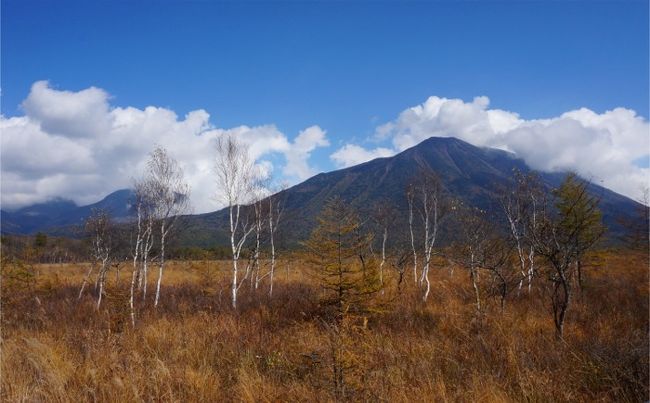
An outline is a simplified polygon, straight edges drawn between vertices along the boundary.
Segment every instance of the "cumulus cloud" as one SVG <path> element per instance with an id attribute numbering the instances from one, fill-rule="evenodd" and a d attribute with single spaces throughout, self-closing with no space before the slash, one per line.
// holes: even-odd
<path id="1" fill-rule="evenodd" d="M 95 202 L 114 190 L 127 187 L 143 172 L 147 156 L 155 145 L 162 145 L 179 161 L 192 188 L 192 201 L 196 212 L 212 211 L 219 207 L 215 201 L 216 186 L 213 173 L 214 143 L 217 136 L 232 135 L 249 145 L 250 157 L 255 160 L 261 172 L 286 182 L 302 181 L 318 171 L 309 161 L 314 150 L 330 145 L 326 131 L 318 126 L 307 127 L 291 138 L 272 125 L 221 128 L 214 126 L 206 110 L 197 110 L 180 117 L 170 109 L 151 106 L 140 108 L 111 106 L 108 92 L 94 87 L 75 92 L 56 89 L 44 80 L 34 83 L 23 104 L 24 116 L 8 117 L 0 116 L 1 146 L 1 201 L 3 208 L 11 209 L 57 197 L 70 198 L 80 204 Z M 649 155 L 650 142 L 648 121 L 631 110 L 620 107 L 600 114 L 584 108 L 546 119 L 526 120 L 514 112 L 490 108 L 488 97 L 477 97 L 470 101 L 432 96 L 423 103 L 404 110 L 395 119 L 376 128 L 373 147 L 366 148 L 359 144 L 345 144 L 329 156 L 335 166 L 344 167 L 395 154 L 432 136 L 456 137 L 478 146 L 495 147 L 514 152 L 534 168 L 545 171 L 575 170 L 583 176 L 630 197 L 639 197 L 642 186 L 648 186 L 650 167 L 637 163 Z"/>
<path id="2" fill-rule="evenodd" d="M 353 144 L 346 144 L 331 155 L 331 158 L 337 166 L 342 168 L 355 165 L 377 158 L 390 156 L 394 154 L 393 150 L 388 148 L 380 147 L 374 149 L 368 150 L 360 146 Z"/>
<path id="3" fill-rule="evenodd" d="M 314 125 L 300 132 L 293 141 L 273 125 L 243 126 L 225 129 L 214 127 L 207 112 L 203 110 L 192 111 L 180 119 L 173 110 L 151 106 L 141 109 L 130 107 L 111 107 L 109 93 L 93 87 L 77 92 L 57 90 L 44 81 L 35 82 L 23 104 L 24 116 L 6 118 L 0 115 L 2 163 L 2 206 L 9 209 L 47 200 L 54 197 L 67 197 L 80 204 L 95 202 L 115 190 L 131 186 L 132 179 L 142 174 L 148 153 L 157 145 L 167 148 L 170 154 L 180 162 L 192 191 L 192 201 L 195 213 L 216 210 L 213 164 L 215 139 L 222 135 L 232 135 L 249 145 L 250 157 L 256 161 L 261 171 L 271 174 L 273 167 L 266 158 L 276 154 L 284 158 L 285 179 L 300 180 L 315 172 L 308 162 L 313 151 L 328 144 L 325 131 Z"/>
<path id="4" fill-rule="evenodd" d="M 309 166 L 307 162 L 310 155 L 317 147 L 324 147 L 330 145 L 326 137 L 326 132 L 317 126 L 312 126 L 302 131 L 301 131 L 294 141 L 291 148 L 291 152 L 286 155 L 287 163 L 284 169 L 285 175 L 303 180 L 311 176 L 316 172 Z"/>
<path id="5" fill-rule="evenodd" d="M 100 132 L 108 130 L 110 126 L 109 116 L 108 95 L 104 90 L 93 87 L 77 92 L 53 90 L 46 81 L 38 81 L 33 84 L 29 95 L 22 104 L 23 108 L 29 117 L 40 123 L 45 132 L 66 137 L 93 137 Z"/>
<path id="6" fill-rule="evenodd" d="M 648 154 L 650 146 L 650 127 L 647 120 L 628 109 L 618 108 L 600 114 L 585 108 L 567 112 L 559 116 L 547 119 L 527 120 L 521 118 L 517 113 L 498 109 L 490 109 L 488 97 L 476 97 L 470 102 L 433 96 L 423 103 L 405 110 L 394 120 L 377 127 L 374 136 L 377 141 L 391 142 L 391 149 L 381 148 L 369 150 L 354 144 L 347 144 L 329 156 L 336 164 L 344 166 L 400 152 L 430 137 L 456 137 L 478 146 L 493 147 L 512 151 L 525 160 L 532 168 L 548 172 L 572 170 L 617 192 L 639 199 L 643 187 L 649 185 L 650 169 L 633 163 Z"/>

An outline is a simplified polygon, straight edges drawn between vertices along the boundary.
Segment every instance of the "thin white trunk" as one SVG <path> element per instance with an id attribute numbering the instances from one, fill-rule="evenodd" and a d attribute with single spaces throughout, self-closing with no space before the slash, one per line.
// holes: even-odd
<path id="1" fill-rule="evenodd" d="M 140 250 L 142 241 L 142 236 L 141 221 L 142 217 L 141 208 L 140 204 L 138 202 L 137 211 L 137 226 L 136 241 L 134 250 L 133 263 L 134 273 L 138 265 L 138 259 L 140 254 Z"/>
<path id="2" fill-rule="evenodd" d="M 148 286 L 148 274 L 149 258 L 149 254 L 153 246 L 153 223 L 151 220 L 148 224 L 148 227 L 145 233 L 145 240 L 143 248 L 142 257 L 142 274 L 140 277 L 141 284 L 140 285 L 143 295 L 142 299 L 146 302 L 146 298 Z"/>
<path id="3" fill-rule="evenodd" d="M 409 228 L 411 240 L 411 245 L 413 253 L 413 269 L 414 281 L 417 285 L 418 280 L 417 271 L 417 253 L 415 245 L 415 241 L 413 227 L 413 200 L 411 196 L 409 199 Z"/>
<path id="4" fill-rule="evenodd" d="M 130 308 L 130 312 L 132 325 L 134 328 L 135 324 L 135 318 L 134 297 L 136 280 L 137 272 L 137 267 L 134 265 L 130 290 L 130 298 L 129 302 Z"/>
<path id="5" fill-rule="evenodd" d="M 105 256 L 102 261 L 102 265 L 101 270 L 99 277 L 99 292 L 97 304 L 97 309 L 99 309 L 101 304 L 102 299 L 104 290 L 104 286 L 106 271 L 106 267 L 108 259 L 108 256 Z"/>
<path id="6" fill-rule="evenodd" d="M 532 282 L 535 268 L 534 259 L 535 254 L 533 245 L 530 245 L 530 250 L 528 256 L 529 263 L 528 276 L 528 292 L 530 293 L 532 286 Z M 536 225 L 537 209 L 537 201 L 535 197 L 531 195 L 532 209 L 532 226 L 534 231 L 537 227 Z"/>
<path id="7" fill-rule="evenodd" d="M 438 223 L 438 209 L 437 198 L 433 197 L 430 203 L 429 197 L 425 192 L 423 195 L 423 204 L 425 232 L 424 241 L 424 262 L 421 279 L 420 280 L 420 285 L 425 285 L 425 291 L 423 296 L 423 300 L 426 301 L 430 292 L 430 281 L 428 277 L 431 261 L 432 250 L 437 237 Z M 431 215 L 432 212 L 433 218 Z"/>
<path id="8" fill-rule="evenodd" d="M 231 288 L 231 302 L 233 309 L 236 309 L 237 299 L 238 281 L 237 283 L 238 268 L 237 266 L 239 254 L 238 255 L 235 240 L 235 234 L 236 228 L 233 215 L 233 207 L 231 204 L 230 209 L 230 222 L 231 236 L 230 236 L 232 255 L 233 255 L 232 259 L 233 274 Z M 239 214 L 239 206 L 237 206 L 237 217 Z"/>
<path id="9" fill-rule="evenodd" d="M 427 301 L 428 296 L 430 292 L 430 281 L 428 277 L 428 271 L 427 269 L 427 274 L 424 278 L 425 282 L 425 291 L 423 295 L 423 301 Z"/>
<path id="10" fill-rule="evenodd" d="M 165 229 L 165 222 L 163 219 L 161 226 L 161 247 L 160 256 L 159 273 L 157 281 L 155 298 L 154 307 L 157 307 L 160 299 L 160 290 L 163 273 L 165 261 L 165 240 L 167 233 Z"/>
<path id="11" fill-rule="evenodd" d="M 429 213 L 427 200 L 427 196 L 426 192 L 423 192 L 424 230 L 424 257 L 423 268 L 421 276 L 419 282 L 421 287 L 426 277 L 428 282 L 429 259 L 430 257 L 428 252 L 429 248 Z M 425 300 L 429 292 L 425 292 Z"/>
<path id="12" fill-rule="evenodd" d="M 231 290 L 232 294 L 231 297 L 231 301 L 233 309 L 236 309 L 237 301 L 237 289 L 238 291 L 237 282 L 237 269 L 238 271 L 237 264 L 237 258 L 233 259 L 233 274 Z"/>
<path id="13" fill-rule="evenodd" d="M 270 268 L 270 280 L 269 293 L 269 297 L 272 297 L 273 289 L 274 274 L 275 262 L 275 254 L 274 237 L 273 214 L 271 213 L 269 214 L 270 238 L 271 257 Z"/>
<path id="14" fill-rule="evenodd" d="M 475 296 L 477 311 L 479 311 L 480 313 L 481 308 L 480 295 L 478 285 L 477 283 L 478 277 L 477 273 L 475 268 L 472 268 L 470 274 L 474 291 L 475 292 Z"/>
<path id="15" fill-rule="evenodd" d="M 256 235 L 254 255 L 253 269 L 255 272 L 255 290 L 257 290 L 259 286 L 261 280 L 260 273 L 260 264 L 259 260 L 260 244 L 261 222 L 258 218 L 256 225 Z"/>
<path id="16" fill-rule="evenodd" d="M 251 268 L 250 264 L 247 265 L 245 275 L 238 282 L 238 263 L 241 251 L 245 243 L 248 236 L 253 231 L 254 227 L 247 228 L 247 225 L 243 225 L 241 238 L 235 243 L 235 237 L 239 222 L 240 207 L 238 204 L 235 208 L 235 216 L 233 219 L 233 211 L 231 206 L 230 212 L 231 232 L 231 247 L 233 255 L 233 276 L 231 288 L 232 305 L 233 309 L 236 309 L 237 299 L 237 294 L 239 289 L 250 273 Z"/>
<path id="17" fill-rule="evenodd" d="M 518 285 L 518 294 L 523 286 L 523 280 L 527 277 L 526 268 L 526 259 L 524 255 L 523 250 L 521 243 L 521 236 L 517 226 L 519 219 L 515 219 L 514 214 L 509 206 L 504 207 L 504 208 L 508 222 L 509 222 L 511 234 L 515 242 L 516 247 L 520 264 L 520 274 L 521 276 Z"/>
<path id="18" fill-rule="evenodd" d="M 99 292 L 97 304 L 97 309 L 99 309 L 101 304 L 103 292 L 104 285 L 103 281 L 100 281 Z"/>
<path id="19" fill-rule="evenodd" d="M 388 231 L 387 227 L 385 227 L 383 232 L 382 245 L 382 258 L 380 264 L 379 270 L 380 280 L 380 284 L 384 285 L 383 284 L 383 268 L 385 264 L 386 260 L 386 244 L 388 236 Z"/>
<path id="20" fill-rule="evenodd" d="M 89 278 L 94 268 L 94 263 L 92 263 L 83 281 L 82 286 L 79 293 L 78 298 L 79 299 L 80 299 L 82 295 Z"/>
<path id="21" fill-rule="evenodd" d="M 530 293 L 532 287 L 532 283 L 534 272 L 534 249 L 532 245 L 530 248 L 529 256 L 528 254 L 529 266 L 527 275 L 528 279 L 528 292 Z"/>

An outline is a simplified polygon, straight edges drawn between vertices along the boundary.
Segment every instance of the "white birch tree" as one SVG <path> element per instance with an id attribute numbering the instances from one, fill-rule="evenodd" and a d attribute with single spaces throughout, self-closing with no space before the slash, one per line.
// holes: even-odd
<path id="1" fill-rule="evenodd" d="M 381 235 L 379 238 L 381 241 L 380 251 L 381 249 L 381 255 L 379 267 L 379 280 L 381 285 L 383 285 L 384 270 L 383 270 L 387 260 L 387 244 L 389 236 L 389 232 L 392 228 L 397 216 L 397 212 L 393 205 L 388 200 L 382 200 L 377 203 L 374 208 L 372 214 L 372 218 Z"/>
<path id="2" fill-rule="evenodd" d="M 98 267 L 98 271 L 95 283 L 95 288 L 98 289 L 97 308 L 99 308 L 101 304 L 104 292 L 106 274 L 110 266 L 109 262 L 111 257 L 112 247 L 111 231 L 112 227 L 110 216 L 106 211 L 99 209 L 94 209 L 86 222 L 85 227 L 91 241 L 91 253 L 93 260 L 91 267 L 84 280 L 79 295 L 80 299 L 94 267 Z"/>
<path id="3" fill-rule="evenodd" d="M 148 267 L 150 260 L 149 256 L 154 245 L 154 239 L 153 235 L 154 225 L 154 202 L 151 187 L 151 183 L 146 177 L 133 183 L 134 193 L 132 206 L 133 214 L 135 214 L 134 226 L 135 238 L 132 242 L 132 249 L 133 263 L 129 305 L 130 305 L 132 325 L 135 326 L 135 296 L 137 290 L 141 293 L 143 302 L 146 301 L 148 278 Z"/>
<path id="4" fill-rule="evenodd" d="M 224 135 L 217 139 L 215 169 L 217 188 L 217 198 L 227 206 L 229 222 L 229 234 L 232 257 L 231 303 L 234 310 L 237 306 L 237 294 L 246 277 L 239 278 L 239 262 L 241 251 L 248 237 L 255 228 L 249 221 L 248 217 L 242 211 L 251 200 L 251 192 L 254 187 L 255 175 L 253 162 L 250 158 L 248 146 L 238 140 L 232 135 Z"/>
<path id="5" fill-rule="evenodd" d="M 269 293 L 269 297 L 272 297 L 274 281 L 274 275 L 276 263 L 276 258 L 275 235 L 280 225 L 280 222 L 284 206 L 283 202 L 278 193 L 277 193 L 268 197 L 268 216 L 269 232 L 270 254 L 270 268 L 269 272 L 270 278 Z"/>
<path id="6" fill-rule="evenodd" d="M 426 301 L 430 292 L 430 287 L 429 272 L 433 248 L 438 238 L 441 222 L 447 212 L 447 204 L 442 189 L 440 181 L 433 171 L 423 167 L 418 173 L 416 178 L 411 184 L 407 193 L 409 200 L 409 225 L 413 233 L 412 218 L 412 212 L 414 208 L 419 214 L 422 226 L 422 254 L 423 258 L 422 269 L 418 283 L 424 289 L 423 294 L 423 300 Z M 414 258 L 416 257 L 415 238 L 412 234 Z M 414 268 L 417 266 L 414 261 Z"/>
<path id="7" fill-rule="evenodd" d="M 188 212 L 189 208 L 189 187 L 185 181 L 182 169 L 176 160 L 172 158 L 164 148 L 157 146 L 150 154 L 143 177 L 134 183 L 134 195 L 132 208 L 134 215 L 134 228 L 135 236 L 132 242 L 132 256 L 133 267 L 129 301 L 132 325 L 135 325 L 135 298 L 136 290 L 141 292 L 143 303 L 147 299 L 149 265 L 157 260 L 158 266 L 158 274 L 154 304 L 156 308 L 160 301 L 161 286 L 165 263 L 165 247 L 169 239 L 171 232 L 176 226 L 181 214 Z M 151 252 L 157 239 L 159 246 L 159 254 L 155 259 L 151 257 Z"/>
<path id="8" fill-rule="evenodd" d="M 184 178 L 183 170 L 177 161 L 163 148 L 159 146 L 154 148 L 147 164 L 147 177 L 152 203 L 153 218 L 157 224 L 158 236 L 160 248 L 158 259 L 158 274 L 154 306 L 158 306 L 160 299 L 160 290 L 165 264 L 165 248 L 171 232 L 177 223 L 181 214 L 188 212 L 189 206 L 189 197 L 190 189 Z"/>
<path id="9" fill-rule="evenodd" d="M 414 281 L 417 286 L 418 281 L 417 266 L 417 250 L 415 245 L 414 226 L 414 210 L 415 196 L 416 190 L 414 184 L 408 184 L 406 190 L 406 194 L 408 206 L 408 222 L 410 235 L 411 247 L 413 255 L 413 271 Z"/>
<path id="10" fill-rule="evenodd" d="M 545 199 L 543 186 L 537 176 L 533 174 L 524 175 L 520 172 L 515 172 L 513 185 L 509 188 L 502 190 L 499 200 L 507 225 L 510 240 L 516 250 L 520 275 L 520 279 L 517 287 L 519 292 L 526 280 L 529 293 L 531 291 L 533 280 L 537 272 L 535 248 L 531 241 L 530 231 L 534 231 L 537 226 L 541 208 L 541 204 Z"/>

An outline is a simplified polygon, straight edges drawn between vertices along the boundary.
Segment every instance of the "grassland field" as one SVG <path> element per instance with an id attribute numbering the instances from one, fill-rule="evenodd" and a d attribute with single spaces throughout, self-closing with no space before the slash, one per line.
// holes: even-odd
<path id="1" fill-rule="evenodd" d="M 79 300 L 78 295 L 88 264 L 24 265 L 27 275 L 16 279 L 5 274 L 2 285 L 1 400 L 8 402 L 134 402 L 139 401 L 220 402 L 333 401 L 331 340 L 318 303 L 320 291 L 303 262 L 296 260 L 279 262 L 272 298 L 268 296 L 268 282 L 263 282 L 257 291 L 243 284 L 237 311 L 231 308 L 229 295 L 230 267 L 229 261 L 172 261 L 165 270 L 160 305 L 154 309 L 150 290 L 147 301 L 137 301 L 136 327 L 131 326 L 128 304 L 130 267 L 125 263 L 118 276 L 114 270 L 109 273 L 105 299 L 97 310 L 93 283 Z M 356 330 L 346 348 L 349 365 L 346 369 L 349 401 L 419 402 L 600 401 L 635 402 L 648 400 L 648 255 L 623 251 L 602 251 L 592 255 L 592 264 L 585 269 L 585 288 L 577 294 L 568 314 L 564 340 L 556 340 L 544 278 L 536 279 L 532 291 L 511 292 L 503 311 L 496 295 L 490 295 L 487 275 L 480 278 L 485 302 L 482 315 L 477 315 L 467 272 L 439 265 L 431 271 L 432 289 L 430 299 L 424 303 L 409 271 L 398 294 L 395 273 L 387 271 L 384 307 Z M 149 277 L 151 291 L 156 278 L 154 270 Z"/>

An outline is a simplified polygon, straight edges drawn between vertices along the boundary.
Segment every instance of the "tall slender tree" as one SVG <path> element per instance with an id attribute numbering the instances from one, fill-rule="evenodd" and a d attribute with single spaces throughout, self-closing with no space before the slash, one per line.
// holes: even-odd
<path id="1" fill-rule="evenodd" d="M 535 229 L 539 206 L 539 200 L 543 199 L 542 195 L 544 191 L 538 177 L 533 174 L 525 175 L 518 171 L 514 171 L 514 181 L 511 186 L 501 189 L 499 200 L 507 225 L 509 238 L 517 253 L 520 275 L 520 279 L 518 283 L 518 290 L 520 291 L 526 279 L 528 290 L 530 293 L 536 268 L 535 263 L 535 251 L 527 232 L 528 228 L 527 220 L 530 220 L 530 227 Z"/>
<path id="2" fill-rule="evenodd" d="M 154 306 L 158 306 L 160 299 L 160 290 L 165 264 L 166 245 L 170 234 L 176 225 L 181 214 L 186 213 L 189 208 L 189 185 L 185 182 L 183 170 L 177 161 L 162 147 L 158 146 L 154 148 L 147 163 L 149 187 L 153 204 L 153 217 L 157 224 L 158 236 L 160 248 L 158 259 L 159 270 L 157 279 Z"/>
<path id="3" fill-rule="evenodd" d="M 423 290 L 423 300 L 426 301 L 430 292 L 430 288 L 429 271 L 431 264 L 433 253 L 433 249 L 438 239 L 441 225 L 449 209 L 449 203 L 443 191 L 441 183 L 436 174 L 429 167 L 422 167 L 407 188 L 407 198 L 409 202 L 409 225 L 411 233 L 413 234 L 413 209 L 417 212 L 421 221 L 422 239 L 422 270 L 418 281 Z M 411 235 L 414 257 L 414 271 L 416 267 L 416 260 L 417 256 L 415 244 L 415 237 Z"/>
<path id="4" fill-rule="evenodd" d="M 372 212 L 372 218 L 381 236 L 379 237 L 380 241 L 381 258 L 379 265 L 379 279 L 382 285 L 384 281 L 384 269 L 387 259 L 387 244 L 389 236 L 389 233 L 392 229 L 397 217 L 397 211 L 393 205 L 387 200 L 380 200 L 375 206 Z"/>
<path id="5" fill-rule="evenodd" d="M 234 310 L 237 306 L 237 294 L 246 277 L 239 278 L 239 261 L 242 249 L 248 237 L 255 228 L 243 211 L 243 207 L 251 202 L 251 191 L 255 188 L 255 178 L 254 165 L 249 156 L 248 146 L 241 142 L 232 135 L 224 135 L 217 139 L 215 168 L 217 187 L 217 198 L 227 206 L 229 215 L 229 233 L 232 261 L 231 303 Z"/>
<path id="6" fill-rule="evenodd" d="M 105 210 L 99 209 L 93 209 L 90 216 L 86 221 L 85 225 L 85 229 L 91 241 L 91 253 L 93 262 L 89 271 L 84 279 L 79 295 L 80 298 L 92 272 L 94 266 L 97 266 L 98 270 L 95 284 L 96 290 L 98 287 L 97 308 L 100 307 L 104 293 L 106 275 L 109 268 L 113 244 L 112 239 L 112 221 L 109 214 Z"/>

